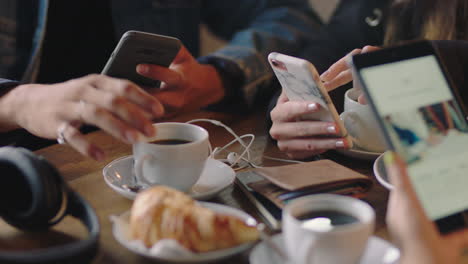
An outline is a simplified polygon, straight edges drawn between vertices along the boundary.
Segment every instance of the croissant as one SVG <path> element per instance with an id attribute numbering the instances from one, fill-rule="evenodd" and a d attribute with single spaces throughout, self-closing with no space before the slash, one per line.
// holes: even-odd
<path id="1" fill-rule="evenodd" d="M 257 240 L 259 235 L 255 226 L 249 226 L 240 219 L 233 216 L 220 214 L 199 205 L 190 197 L 179 191 L 163 186 L 156 186 L 138 194 L 131 209 L 130 224 L 130 235 L 133 239 L 142 241 L 146 247 L 150 248 L 154 244 L 162 239 L 173 239 L 177 241 L 186 248 L 194 252 L 204 252 L 232 247 L 240 244 Z"/>

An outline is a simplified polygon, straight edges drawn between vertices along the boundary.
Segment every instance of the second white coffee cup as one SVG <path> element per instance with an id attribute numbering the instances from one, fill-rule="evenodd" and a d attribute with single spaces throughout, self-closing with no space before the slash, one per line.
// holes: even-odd
<path id="1" fill-rule="evenodd" d="M 285 244 L 289 259 L 296 264 L 340 263 L 347 264 L 354 264 L 358 262 L 366 247 L 368 238 L 373 232 L 375 220 L 375 213 L 371 206 L 364 202 L 354 198 L 339 195 L 327 194 L 319 194 L 299 198 L 287 204 L 282 214 L 282 226 Z"/>
<path id="2" fill-rule="evenodd" d="M 134 171 L 140 184 L 153 185 L 165 185 L 186 192 L 197 182 L 204 168 L 207 159 L 209 155 L 209 147 L 208 132 L 203 128 L 192 124 L 169 122 L 153 124 L 156 129 L 156 136 L 147 140 L 146 142 L 133 143 Z"/>
<path id="3" fill-rule="evenodd" d="M 360 91 L 354 88 L 351 88 L 345 93 L 344 104 L 344 111 L 340 116 L 353 141 L 354 145 L 362 149 L 369 151 L 382 153 L 387 149 L 383 135 L 380 130 L 378 123 L 370 106 L 358 103 L 358 98 Z"/>

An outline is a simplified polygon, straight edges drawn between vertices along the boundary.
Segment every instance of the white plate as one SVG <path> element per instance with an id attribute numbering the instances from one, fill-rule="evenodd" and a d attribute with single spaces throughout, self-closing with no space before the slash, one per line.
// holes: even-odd
<path id="1" fill-rule="evenodd" d="M 155 250 L 160 253 L 153 254 L 140 242 L 132 241 L 128 239 L 128 233 L 130 212 L 128 211 L 119 216 L 111 216 L 111 220 L 113 223 L 113 229 L 112 229 L 114 237 L 117 241 L 129 250 L 139 255 L 155 260 L 163 262 L 192 263 L 197 263 L 206 262 L 223 259 L 243 252 L 251 247 L 254 243 L 246 243 L 232 248 L 226 249 L 203 253 L 192 253 L 183 248 L 178 248 L 179 244 L 168 244 L 166 240 L 166 246 Z M 248 214 L 238 209 L 220 204 L 205 202 L 198 202 L 203 206 L 222 214 L 235 216 L 250 224 L 254 225 L 258 222 Z"/>
<path id="2" fill-rule="evenodd" d="M 382 153 L 378 152 L 373 152 L 357 148 L 354 147 L 350 149 L 337 149 L 336 151 L 346 156 L 347 156 L 358 159 L 367 160 L 374 160 L 379 157 Z"/>
<path id="3" fill-rule="evenodd" d="M 365 251 L 359 263 L 362 264 L 390 264 L 397 263 L 400 254 L 398 249 L 388 242 L 382 239 L 375 236 L 369 238 L 367 246 Z M 270 247 L 265 244 L 265 242 L 261 242 L 253 249 L 250 255 L 249 259 L 251 264 L 261 264 L 270 263 L 268 264 L 284 263 L 280 256 L 277 255 Z M 272 239 L 275 244 L 281 248 L 284 248 L 284 243 L 282 234 L 278 234 L 272 237 Z"/>
<path id="4" fill-rule="evenodd" d="M 199 200 L 206 200 L 211 198 L 232 184 L 235 178 L 235 173 L 232 168 L 220 161 L 213 159 L 207 159 L 205 167 L 200 177 L 200 178 L 187 194 L 193 198 Z M 125 197 L 133 200 L 136 196 L 137 192 L 123 187 L 134 185 L 133 156 L 131 155 L 119 158 L 106 165 L 103 169 L 103 174 L 105 182 L 114 190 Z"/>
<path id="5" fill-rule="evenodd" d="M 384 154 L 382 154 L 376 159 L 373 165 L 373 171 L 376 178 L 379 183 L 383 186 L 389 190 L 392 190 L 393 188 L 392 184 L 389 181 L 388 177 L 386 173 L 385 164 L 384 166 L 383 158 Z"/>

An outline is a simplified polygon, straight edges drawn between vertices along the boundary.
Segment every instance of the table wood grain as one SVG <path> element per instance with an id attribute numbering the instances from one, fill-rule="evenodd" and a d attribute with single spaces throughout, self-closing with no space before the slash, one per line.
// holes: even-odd
<path id="1" fill-rule="evenodd" d="M 125 144 L 100 131 L 85 135 L 88 139 L 103 147 L 107 155 L 106 159 L 100 163 L 82 156 L 66 145 L 54 145 L 35 152 L 43 156 L 56 166 L 72 188 L 83 196 L 95 208 L 101 224 L 100 251 L 98 256 L 92 263 L 149 263 L 152 262 L 131 252 L 124 248 L 113 238 L 109 216 L 119 214 L 130 209 L 132 202 L 116 193 L 105 184 L 102 173 L 102 168 L 111 161 L 122 156 L 131 154 L 131 146 Z M 208 112 L 200 112 L 181 116 L 167 121 L 183 122 L 197 118 L 209 118 L 219 120 L 230 126 L 239 134 L 253 133 L 256 137 L 252 150 L 254 157 L 254 162 L 265 166 L 284 165 L 283 163 L 262 158 L 264 155 L 282 158 L 286 158 L 268 138 L 265 126 L 265 114 L 261 112 L 248 116 L 239 116 Z M 26 234 L 0 223 L 0 249 L 20 250 L 26 248 L 39 248 L 68 242 L 86 236 L 86 232 L 79 222 L 72 218 L 67 217 L 50 231 L 40 234 Z M 375 209 L 377 217 L 375 234 L 385 239 L 389 239 L 385 224 L 385 217 L 388 191 L 375 181 L 375 177 L 372 173 L 372 162 L 365 162 L 341 156 L 337 154 L 332 157 L 344 165 L 369 176 L 373 180 L 374 184 L 365 200 Z M 231 186 L 209 201 L 225 204 L 242 209 L 256 218 L 260 219 L 253 207 L 236 186 Z M 197 123 L 209 130 L 211 145 L 216 146 L 222 146 L 234 138 L 222 128 L 206 123 Z M 248 263 L 248 252 L 227 260 L 220 261 L 224 263 Z"/>

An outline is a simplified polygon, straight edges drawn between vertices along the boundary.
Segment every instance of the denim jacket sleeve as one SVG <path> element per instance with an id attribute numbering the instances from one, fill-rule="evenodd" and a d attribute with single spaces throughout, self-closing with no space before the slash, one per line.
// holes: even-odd
<path id="1" fill-rule="evenodd" d="M 260 0 L 256 1 L 248 0 L 229 1 L 207 0 L 202 7 L 202 20 L 215 35 L 229 41 L 226 46 L 204 58 L 198 59 L 204 62 L 213 63 L 217 69 L 223 71 L 227 79 L 231 71 L 233 76 L 238 76 L 235 81 L 231 79 L 228 83 L 236 83 L 236 87 L 226 87 L 228 96 L 241 94 L 240 99 L 250 107 L 258 97 L 270 93 L 264 90 L 269 88 L 273 78 L 273 74 L 268 64 L 267 59 L 268 54 L 273 51 L 294 55 L 298 54 L 307 45 L 308 35 L 320 25 L 319 18 L 313 13 L 306 0 Z"/>

